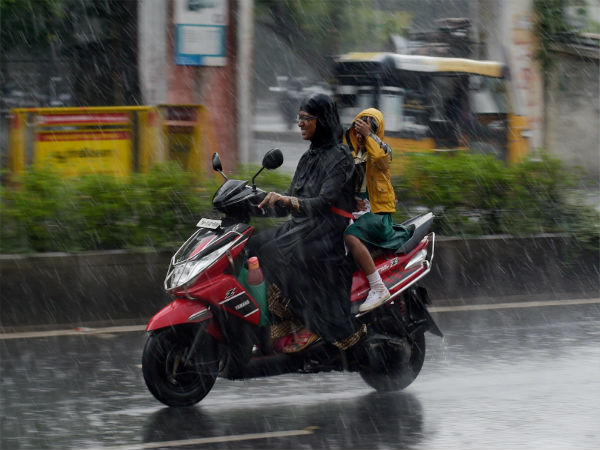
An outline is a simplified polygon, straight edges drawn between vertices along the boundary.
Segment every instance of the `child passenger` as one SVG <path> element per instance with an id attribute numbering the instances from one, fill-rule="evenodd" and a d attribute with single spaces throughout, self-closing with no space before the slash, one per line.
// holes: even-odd
<path id="1" fill-rule="evenodd" d="M 376 108 L 367 108 L 357 115 L 351 127 L 345 133 L 346 142 L 352 151 L 355 164 L 355 221 L 345 231 L 344 240 L 354 259 L 369 281 L 370 290 L 365 302 L 360 305 L 359 312 L 366 312 L 376 308 L 383 304 L 391 297 L 377 270 L 372 257 L 365 243 L 378 247 L 393 249 L 400 247 L 410 236 L 410 231 L 401 225 L 394 225 L 392 215 L 395 211 L 395 195 L 390 178 L 390 168 L 392 157 L 391 148 L 384 141 L 384 115 Z"/>

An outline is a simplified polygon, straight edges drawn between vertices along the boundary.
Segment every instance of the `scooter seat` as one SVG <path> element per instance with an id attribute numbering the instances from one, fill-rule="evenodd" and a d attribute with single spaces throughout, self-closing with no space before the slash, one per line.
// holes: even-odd
<path id="1" fill-rule="evenodd" d="M 413 250 L 423 238 L 424 236 L 428 234 L 434 219 L 434 215 L 431 213 L 426 213 L 408 220 L 402 223 L 401 224 L 411 232 L 411 236 L 404 244 L 394 251 L 394 254 L 400 254 L 398 255 L 406 254 Z M 370 244 L 365 243 L 373 259 L 378 257 L 385 253 L 390 251 L 383 248 L 374 246 Z"/>
<path id="2" fill-rule="evenodd" d="M 402 223 L 402 225 L 412 230 L 412 235 L 407 241 L 394 252 L 396 254 L 404 254 L 408 253 L 415 248 L 418 244 L 430 231 L 434 217 L 433 213 L 430 212 L 416 217 Z"/>

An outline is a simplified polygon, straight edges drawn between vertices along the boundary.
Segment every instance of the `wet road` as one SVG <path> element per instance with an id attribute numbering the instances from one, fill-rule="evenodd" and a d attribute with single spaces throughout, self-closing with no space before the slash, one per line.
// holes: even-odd
<path id="1" fill-rule="evenodd" d="M 600 429 L 600 299 L 590 303 L 555 306 L 530 305 L 523 308 L 504 308 L 474 311 L 440 308 L 433 314 L 446 335 L 443 340 L 427 334 L 427 357 L 419 378 L 403 392 L 385 395 L 376 394 L 356 374 L 341 373 L 294 375 L 235 382 L 219 379 L 210 394 L 196 407 L 177 410 L 164 407 L 147 392 L 140 372 L 140 358 L 145 337 L 142 331 L 118 332 L 109 329 L 93 334 L 20 338 L 5 334 L 0 341 L 0 449 L 177 448 L 294 449 L 298 448 L 367 449 L 598 449 Z"/>

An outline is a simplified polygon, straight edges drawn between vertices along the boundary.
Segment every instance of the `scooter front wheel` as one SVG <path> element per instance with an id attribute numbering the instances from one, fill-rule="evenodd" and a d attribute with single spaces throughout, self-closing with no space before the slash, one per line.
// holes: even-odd
<path id="1" fill-rule="evenodd" d="M 200 401 L 209 393 L 217 378 L 219 366 L 219 351 L 218 344 L 212 336 L 207 333 L 204 326 L 190 325 L 183 325 L 156 330 L 149 335 L 144 348 L 142 360 L 142 370 L 145 382 L 151 393 L 161 402 L 169 406 L 179 407 L 192 405 Z"/>

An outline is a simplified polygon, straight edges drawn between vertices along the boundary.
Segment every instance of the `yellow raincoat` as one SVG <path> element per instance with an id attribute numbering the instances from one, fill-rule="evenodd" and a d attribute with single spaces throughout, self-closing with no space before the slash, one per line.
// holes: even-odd
<path id="1" fill-rule="evenodd" d="M 395 195 L 390 177 L 390 170 L 392 155 L 390 147 L 383 143 L 384 133 L 384 118 L 382 113 L 378 110 L 374 108 L 368 108 L 359 113 L 355 118 L 353 122 L 360 117 L 367 116 L 372 118 L 378 123 L 378 128 L 375 136 L 372 134 L 366 138 L 366 180 L 368 196 L 372 213 L 392 213 L 396 211 L 395 204 Z M 345 135 L 347 143 L 352 150 L 354 158 L 356 157 L 358 147 L 355 128 L 351 127 Z"/>

